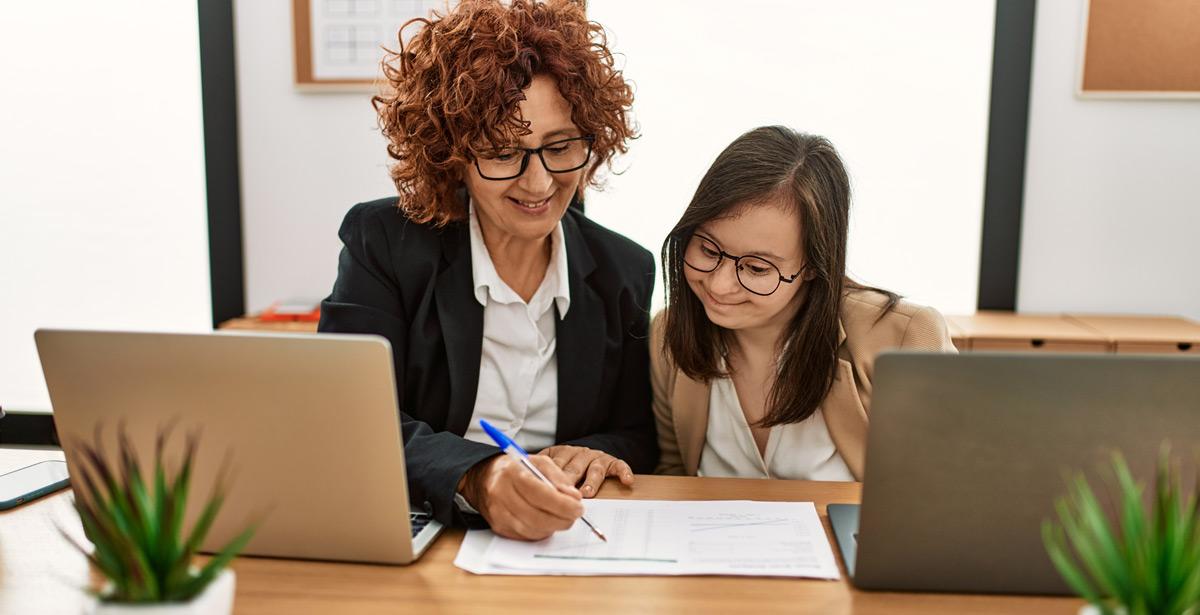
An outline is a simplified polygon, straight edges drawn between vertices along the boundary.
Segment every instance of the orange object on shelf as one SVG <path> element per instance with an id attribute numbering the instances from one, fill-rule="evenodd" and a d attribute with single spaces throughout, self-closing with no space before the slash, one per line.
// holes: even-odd
<path id="1" fill-rule="evenodd" d="M 320 303 L 314 304 L 296 301 L 286 301 L 274 303 L 257 316 L 258 320 L 264 322 L 317 322 L 320 318 Z"/>

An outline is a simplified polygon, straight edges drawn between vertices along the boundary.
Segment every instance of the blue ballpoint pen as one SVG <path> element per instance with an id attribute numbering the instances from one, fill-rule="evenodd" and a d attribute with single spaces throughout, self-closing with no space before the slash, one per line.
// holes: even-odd
<path id="1" fill-rule="evenodd" d="M 528 453 L 514 441 L 485 420 L 480 419 L 480 424 L 483 429 L 495 442 L 502 452 L 518 462 L 544 482 L 553 485 L 528 459 Z M 593 533 L 603 541 L 607 542 L 607 538 L 585 517 L 581 516 L 581 520 L 588 526 Z"/>

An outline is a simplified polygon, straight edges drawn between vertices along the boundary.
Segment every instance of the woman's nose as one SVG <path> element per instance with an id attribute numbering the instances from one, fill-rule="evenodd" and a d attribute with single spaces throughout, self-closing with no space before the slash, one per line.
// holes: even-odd
<path id="1" fill-rule="evenodd" d="M 717 295 L 731 295 L 737 293 L 740 289 L 741 285 L 737 277 L 736 269 L 737 265 L 731 260 L 727 258 L 722 258 L 716 269 L 710 273 L 710 292 Z"/>
<path id="2" fill-rule="evenodd" d="M 550 186 L 553 182 L 553 177 L 546 169 L 538 155 L 534 154 L 530 156 L 525 172 L 518 179 L 521 188 L 538 196 L 544 196 L 549 190 Z"/>

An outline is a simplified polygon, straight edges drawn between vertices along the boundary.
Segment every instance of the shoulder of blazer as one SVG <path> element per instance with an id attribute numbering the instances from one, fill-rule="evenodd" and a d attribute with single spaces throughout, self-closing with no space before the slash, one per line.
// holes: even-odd
<path id="1" fill-rule="evenodd" d="M 574 208 L 569 208 L 563 218 L 564 232 L 569 233 L 568 228 L 573 225 L 586 245 L 596 265 L 595 275 L 615 274 L 624 282 L 636 282 L 640 284 L 653 284 L 654 262 L 652 254 L 647 250 L 632 240 L 593 221 Z"/>
<path id="2" fill-rule="evenodd" d="M 412 221 L 398 206 L 396 196 L 355 204 L 345 216 L 339 235 L 349 250 L 361 252 L 381 265 L 386 263 L 388 275 L 396 285 L 410 285 L 415 282 L 428 281 L 441 269 L 444 256 L 446 260 L 453 258 L 460 247 L 467 248 L 466 222 L 453 222 L 441 227 Z"/>
<path id="3" fill-rule="evenodd" d="M 935 309 L 902 300 L 898 301 L 889 312 L 882 313 L 888 298 L 881 293 L 868 290 L 855 290 L 846 294 L 841 308 L 841 321 L 846 334 L 845 344 L 852 356 L 873 358 L 883 350 L 901 348 L 939 350 L 949 343 L 949 337 L 944 320 Z"/>

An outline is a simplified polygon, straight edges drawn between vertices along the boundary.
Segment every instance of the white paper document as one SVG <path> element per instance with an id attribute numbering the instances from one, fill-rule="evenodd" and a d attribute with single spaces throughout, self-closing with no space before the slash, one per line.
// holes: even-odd
<path id="1" fill-rule="evenodd" d="M 581 522 L 540 542 L 526 542 L 500 538 L 485 530 L 468 532 L 454 563 L 462 569 L 481 574 L 556 575 L 713 575 L 778 576 L 838 579 L 840 575 L 824 529 L 812 502 L 597 500 L 585 501 L 586 517 L 609 538 L 607 543 L 600 540 Z"/>

